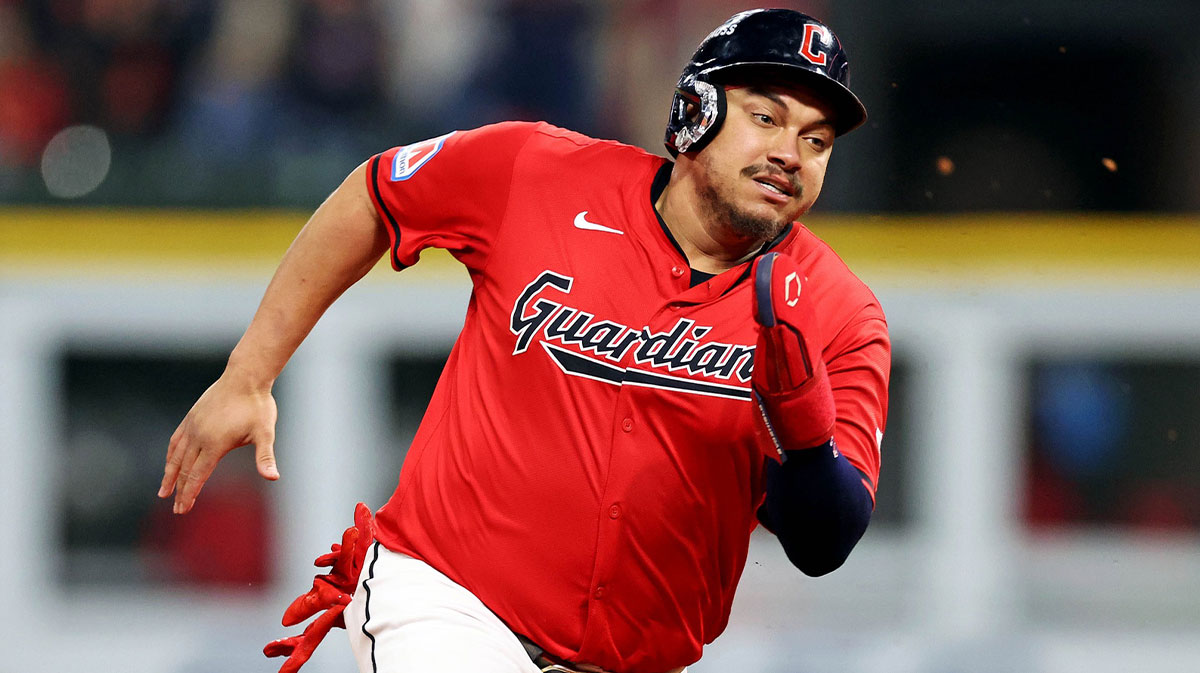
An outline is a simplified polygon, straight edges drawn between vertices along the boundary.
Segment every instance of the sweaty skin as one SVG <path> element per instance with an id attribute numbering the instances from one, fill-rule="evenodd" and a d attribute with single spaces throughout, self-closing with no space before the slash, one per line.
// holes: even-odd
<path id="1" fill-rule="evenodd" d="M 759 84 L 726 88 L 727 116 L 712 141 L 697 153 L 679 155 L 670 180 L 655 205 L 694 269 L 717 274 L 748 260 L 760 247 L 810 208 L 821 191 L 834 139 L 831 108 L 801 88 L 782 85 Z M 769 183 L 786 192 L 782 194 L 763 183 Z"/>

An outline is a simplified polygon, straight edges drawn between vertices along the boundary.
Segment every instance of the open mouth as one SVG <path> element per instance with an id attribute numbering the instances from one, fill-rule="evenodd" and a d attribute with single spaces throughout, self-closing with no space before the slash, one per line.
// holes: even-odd
<path id="1" fill-rule="evenodd" d="M 794 195 L 790 183 L 782 178 L 775 178 L 771 176 L 761 176 L 754 179 L 757 183 L 765 187 L 767 190 L 784 197 L 790 197 Z"/>

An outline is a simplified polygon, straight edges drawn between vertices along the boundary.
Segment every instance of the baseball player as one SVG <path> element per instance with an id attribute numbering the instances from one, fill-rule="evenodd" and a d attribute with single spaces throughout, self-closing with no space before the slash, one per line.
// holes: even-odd
<path id="1" fill-rule="evenodd" d="M 373 516 L 360 505 L 355 525 L 318 565 L 333 566 L 284 615 L 288 625 L 320 613 L 303 634 L 268 645 L 268 654 L 289 655 L 284 671 L 297 669 L 332 625 L 347 625 L 361 672 L 468 670 L 526 673 L 541 670 L 634 673 L 681 672 L 725 629 L 753 529 L 761 523 L 776 534 L 791 561 L 806 574 L 821 575 L 840 566 L 867 526 L 873 505 L 886 412 L 890 347 L 884 315 L 873 294 L 820 239 L 796 221 L 817 199 L 835 139 L 865 122 L 866 110 L 848 88 L 848 57 L 827 25 L 790 10 L 751 10 L 734 16 L 704 39 L 680 78 L 667 125 L 666 144 L 674 162 L 616 142 L 597 140 L 543 123 L 501 123 L 388 150 L 363 163 L 319 208 L 288 251 L 223 376 L 199 399 L 171 439 L 160 497 L 175 493 L 175 512 L 186 513 L 221 456 L 238 446 L 255 443 L 260 474 L 276 480 L 272 382 L 324 309 L 386 254 L 397 271 L 416 263 L 425 247 L 447 248 L 468 270 L 474 287 L 466 319 L 404 464 L 394 496 Z"/>

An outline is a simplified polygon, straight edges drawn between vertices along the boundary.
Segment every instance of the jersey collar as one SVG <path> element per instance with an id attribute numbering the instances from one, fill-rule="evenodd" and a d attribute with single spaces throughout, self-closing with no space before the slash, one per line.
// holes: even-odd
<path id="1" fill-rule="evenodd" d="M 654 205 L 668 184 L 674 164 L 670 161 L 664 161 L 657 171 L 650 187 L 650 205 L 665 237 L 679 254 L 681 258 L 686 261 L 687 257 Z M 762 246 L 755 255 L 743 263 L 743 268 L 733 281 L 721 294 L 736 286 L 749 277 L 753 262 L 756 258 L 781 246 L 787 241 L 796 228 L 794 222 L 787 224 L 776 237 Z"/>

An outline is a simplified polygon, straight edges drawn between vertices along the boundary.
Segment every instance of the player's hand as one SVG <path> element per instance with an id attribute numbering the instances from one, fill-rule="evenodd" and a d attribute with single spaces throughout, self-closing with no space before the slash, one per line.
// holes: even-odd
<path id="1" fill-rule="evenodd" d="M 764 428 L 770 437 L 768 455 L 782 462 L 785 451 L 823 446 L 832 436 L 837 415 L 820 347 L 822 340 L 806 286 L 808 282 L 794 260 L 778 253 L 768 253 L 755 260 L 753 271 L 753 313 L 759 329 L 752 380 L 754 396 L 760 410 Z"/>
<path id="2" fill-rule="evenodd" d="M 175 494 L 174 513 L 187 513 L 192 507 L 200 491 L 221 458 L 233 449 L 254 443 L 258 473 L 267 480 L 279 479 L 273 448 L 277 408 L 269 388 L 254 387 L 228 370 L 224 374 L 203 393 L 172 435 L 168 447 L 164 474 L 158 494 L 163 499 Z"/>

